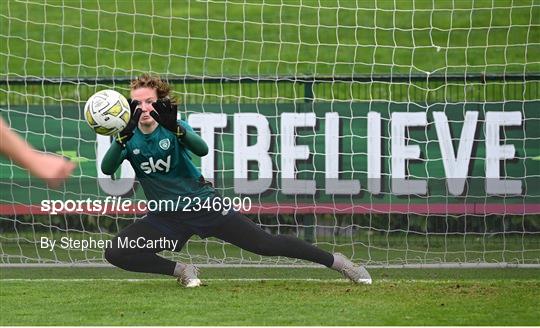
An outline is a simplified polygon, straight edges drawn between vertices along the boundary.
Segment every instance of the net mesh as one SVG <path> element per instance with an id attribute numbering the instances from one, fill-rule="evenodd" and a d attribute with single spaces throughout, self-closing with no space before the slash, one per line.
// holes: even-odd
<path id="1" fill-rule="evenodd" d="M 540 263 L 539 170 L 540 143 L 538 106 L 540 79 L 540 6 L 537 1 L 267 1 L 256 3 L 245 1 L 7 1 L 0 3 L 1 106 L 3 119 L 37 149 L 70 157 L 79 164 L 74 176 L 60 190 L 52 190 L 4 157 L 0 162 L 0 263 L 103 263 L 103 249 L 42 248 L 41 239 L 107 240 L 141 215 L 118 213 L 76 213 L 44 214 L 34 207 L 44 200 L 103 199 L 110 193 L 103 189 L 109 178 L 98 179 L 99 152 L 110 140 L 98 139 L 83 120 L 82 109 L 87 98 L 98 90 L 111 88 L 128 95 L 130 78 L 147 72 L 165 77 L 182 103 L 180 115 L 203 132 L 211 118 L 218 120 L 213 131 L 214 161 L 194 159 L 207 175 L 212 175 L 217 189 L 226 196 L 250 196 L 254 208 L 247 215 L 272 233 L 293 234 L 331 251 L 339 251 L 367 264 L 496 263 L 536 264 Z M 243 157 L 234 147 L 234 140 L 240 132 L 234 122 L 246 124 L 246 147 L 269 139 L 268 155 L 274 177 L 265 192 L 250 194 L 235 192 L 235 160 Z M 165 256 L 195 263 L 256 264 L 299 264 L 287 258 L 265 258 L 242 251 L 218 240 L 193 238 L 180 253 Z M 455 157 L 466 142 L 463 132 L 467 113 L 477 113 L 471 152 L 463 151 L 469 161 L 463 191 L 456 196 L 449 191 L 441 141 L 433 113 L 444 112 Z M 486 159 L 489 126 L 499 132 L 500 146 L 512 145 L 515 151 L 512 160 L 500 160 L 499 179 L 520 181 L 520 194 L 491 193 L 486 189 Z M 404 147 L 419 147 L 419 159 L 405 158 L 405 170 L 392 161 L 392 148 L 401 141 L 395 137 L 396 113 L 426 113 L 425 124 L 403 128 Z M 314 182 L 313 192 L 289 195 L 283 192 L 291 166 L 284 165 L 291 156 L 294 179 Z M 397 195 L 393 181 L 401 171 L 410 180 L 426 181 L 427 191 Z M 519 125 L 494 127 L 487 113 L 520 113 Z M 299 127 L 292 127 L 294 143 L 289 153 L 282 132 L 292 114 L 301 114 Z M 241 114 L 260 114 L 270 129 L 266 135 L 241 119 Z M 247 162 L 247 177 L 257 179 L 263 158 Z M 143 199 L 140 189 L 129 179 L 120 179 L 132 189 L 131 200 Z M 345 188 L 330 193 L 331 185 L 345 182 Z M 373 122 L 368 120 L 369 113 L 378 113 Z M 301 158 L 302 147 L 310 156 Z"/>

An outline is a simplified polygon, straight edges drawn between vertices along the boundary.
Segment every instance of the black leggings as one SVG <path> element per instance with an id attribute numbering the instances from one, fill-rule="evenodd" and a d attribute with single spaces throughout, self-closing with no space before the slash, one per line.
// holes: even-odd
<path id="1" fill-rule="evenodd" d="M 310 261 L 331 267 L 333 263 L 333 255 L 304 241 L 292 236 L 284 235 L 273 235 L 268 233 L 241 213 L 233 213 L 226 221 L 209 232 L 209 237 L 215 237 L 258 255 L 269 256 L 282 256 Z M 119 248 L 118 238 L 136 239 L 143 236 L 146 240 L 157 240 L 164 237 L 163 233 L 147 222 L 139 221 L 132 224 L 118 234 L 112 241 L 112 247 L 105 249 L 105 257 L 109 263 L 126 270 L 130 271 L 154 273 L 169 275 L 173 275 L 176 263 L 155 254 L 166 249 L 178 252 L 193 234 L 186 231 L 184 235 L 177 236 L 178 244 L 175 250 L 168 248 Z"/>

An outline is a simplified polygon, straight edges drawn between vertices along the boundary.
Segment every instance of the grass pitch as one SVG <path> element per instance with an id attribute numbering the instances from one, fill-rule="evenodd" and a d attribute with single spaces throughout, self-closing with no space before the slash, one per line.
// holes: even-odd
<path id="1" fill-rule="evenodd" d="M 50 269 L 2 269 L 0 271 L 0 304 L 2 308 L 1 325 L 539 325 L 538 309 L 540 305 L 540 271 L 536 269 L 468 269 L 445 270 L 437 269 L 382 269 L 372 270 L 374 284 L 369 286 L 354 285 L 344 280 L 336 273 L 328 269 L 204 268 L 201 274 L 205 284 L 202 288 L 188 289 L 179 287 L 174 280 L 161 276 L 130 273 L 113 268 L 91 269 L 64 268 Z"/>
<path id="2" fill-rule="evenodd" d="M 63 76 L 118 77 L 146 71 L 176 75 L 219 76 L 258 75 L 349 75 L 353 74 L 468 73 L 538 72 L 540 48 L 538 43 L 540 8 L 535 0 L 411 1 L 266 0 L 262 1 L 124 1 L 68 1 L 52 0 L 47 2 L 33 1 L 1 1 L 0 6 L 3 17 L 0 24 L 6 42 L 0 43 L 0 58 L 5 62 L 8 76 Z"/>

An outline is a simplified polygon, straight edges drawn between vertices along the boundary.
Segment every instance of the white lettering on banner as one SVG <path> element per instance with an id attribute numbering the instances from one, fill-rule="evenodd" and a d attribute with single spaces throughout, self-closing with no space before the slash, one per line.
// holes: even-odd
<path id="1" fill-rule="evenodd" d="M 326 163 L 325 171 L 325 190 L 326 194 L 354 195 L 359 193 L 361 188 L 359 180 L 343 180 L 339 179 L 339 166 L 340 162 L 339 149 L 339 113 L 330 113 L 326 113 L 325 118 L 325 165 Z"/>
<path id="2" fill-rule="evenodd" d="M 380 113 L 374 112 L 368 112 L 368 143 L 367 147 L 368 167 L 368 191 L 373 194 L 379 194 L 381 190 L 381 117 Z"/>
<path id="3" fill-rule="evenodd" d="M 392 183 L 392 193 L 400 195 L 413 194 L 418 194 L 423 195 L 427 193 L 427 181 L 423 180 L 417 180 L 407 179 L 406 164 L 407 160 L 416 160 L 420 159 L 420 147 L 417 145 L 407 145 L 406 127 L 415 127 L 427 125 L 427 116 L 425 112 L 393 112 L 391 118 L 391 161 Z"/>
<path id="4" fill-rule="evenodd" d="M 206 142 L 209 150 L 207 155 L 201 158 L 201 173 L 207 181 L 214 181 L 215 161 L 215 143 L 216 129 L 224 129 L 227 125 L 227 114 L 207 113 L 197 113 L 189 115 L 188 124 L 194 128 L 199 128 L 201 136 Z"/>
<path id="5" fill-rule="evenodd" d="M 367 150 L 353 156 L 365 156 L 358 163 L 367 163 L 367 167 L 360 170 L 367 173 L 367 192 L 375 195 L 381 193 L 381 180 L 383 176 L 391 178 L 391 193 L 399 195 L 427 195 L 428 180 L 411 177 L 408 173 L 409 161 L 439 161 L 443 167 L 449 193 L 453 195 L 463 195 L 472 162 L 474 145 L 479 141 L 473 138 L 479 129 L 485 130 L 485 190 L 487 194 L 499 194 L 516 195 L 522 193 L 522 180 L 501 178 L 501 162 L 516 158 L 515 146 L 510 143 L 505 145 L 501 137 L 501 128 L 523 126 L 523 117 L 521 111 L 485 111 L 485 121 L 479 120 L 479 111 L 466 111 L 458 141 L 454 147 L 453 140 L 458 138 L 452 135 L 448 118 L 444 111 L 433 112 L 433 125 L 428 125 L 427 112 L 392 112 L 390 119 L 383 120 L 380 113 L 372 111 L 367 113 L 365 121 L 367 128 Z M 340 179 L 340 124 L 340 115 L 335 112 L 325 113 L 324 131 L 318 131 L 316 113 L 280 113 L 277 130 L 279 134 L 273 139 L 268 118 L 260 113 L 233 113 L 233 149 L 217 150 L 215 143 L 216 130 L 228 127 L 228 115 L 224 113 L 202 113 L 192 114 L 188 121 L 196 128 L 200 129 L 202 137 L 209 145 L 209 154 L 201 159 L 201 169 L 204 176 L 212 180 L 215 172 L 215 151 L 233 153 L 234 193 L 259 194 L 269 190 L 275 178 L 273 164 L 280 166 L 277 174 L 281 175 L 281 193 L 293 195 L 313 195 L 316 191 L 316 180 L 302 180 L 297 178 L 297 161 L 308 160 L 314 151 L 313 146 L 297 143 L 296 128 L 312 128 L 314 135 L 324 135 L 325 177 L 325 194 L 355 195 L 361 191 L 360 180 Z M 124 195 L 133 189 L 135 174 L 127 160 L 122 164 L 121 179 L 113 180 L 101 173 L 99 168 L 110 143 L 110 137 L 97 135 L 97 163 L 99 183 L 103 191 L 111 195 Z M 437 142 L 441 153 L 441 158 L 424 158 L 419 146 L 406 134 L 410 127 L 427 130 L 435 128 L 437 139 L 428 142 Z M 165 160 L 150 158 L 140 165 L 140 169 L 147 174 L 155 172 L 169 172 L 171 164 L 170 155 Z M 388 132 L 390 152 L 384 156 L 390 156 L 390 170 L 384 175 L 382 150 L 383 130 Z M 258 167 L 251 176 L 249 171 L 250 163 L 256 163 Z M 273 143 L 278 145 L 279 154 L 271 153 Z M 56 204 L 43 204 L 53 209 Z M 280 163 L 275 161 L 276 156 L 280 157 Z"/>
<path id="6" fill-rule="evenodd" d="M 310 155 L 310 150 L 309 146 L 303 145 L 296 145 L 296 127 L 315 127 L 316 121 L 315 113 L 281 113 L 281 171 L 282 193 L 295 195 L 300 194 L 315 194 L 316 190 L 316 184 L 314 180 L 303 180 L 297 179 L 295 169 L 297 160 L 308 160 Z"/>
<path id="7" fill-rule="evenodd" d="M 265 116 L 257 113 L 239 113 L 234 115 L 234 189 L 236 193 L 251 194 L 257 194 L 262 193 L 268 189 L 272 182 L 272 160 L 269 154 L 271 139 L 270 127 L 268 121 Z M 248 179 L 248 165 L 250 161 L 258 163 L 258 175 L 257 179 Z M 257 139 L 256 143 L 248 146 L 248 127 L 254 127 L 257 131 Z"/>
<path id="8" fill-rule="evenodd" d="M 521 112 L 517 111 L 511 112 L 490 112 L 486 113 L 486 159 L 485 163 L 486 177 L 486 192 L 489 194 L 504 194 L 509 195 L 522 193 L 522 182 L 518 180 L 504 180 L 500 179 L 500 164 L 501 160 L 513 159 L 515 156 L 515 150 L 514 145 L 500 145 L 500 128 L 503 126 L 522 126 L 522 120 Z"/>
<path id="9" fill-rule="evenodd" d="M 470 162 L 478 118 L 478 112 L 467 111 L 465 115 L 465 121 L 463 125 L 459 143 L 457 157 L 454 156 L 454 149 L 447 117 L 444 112 L 434 112 L 433 114 L 445 171 L 449 192 L 454 195 L 461 195 L 464 190 L 465 184 L 469 169 Z"/>

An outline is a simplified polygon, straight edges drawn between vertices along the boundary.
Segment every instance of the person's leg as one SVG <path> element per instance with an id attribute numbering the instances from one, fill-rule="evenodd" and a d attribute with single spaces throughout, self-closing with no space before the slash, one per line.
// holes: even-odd
<path id="1" fill-rule="evenodd" d="M 265 256 L 282 256 L 306 260 L 324 265 L 328 267 L 332 267 L 334 260 L 334 256 L 330 253 L 293 236 L 285 235 L 272 235 L 265 231 L 260 227 L 245 216 L 237 212 L 233 212 L 228 214 L 224 223 L 211 230 L 210 235 L 230 243 L 250 252 Z"/>
<path id="2" fill-rule="evenodd" d="M 235 245 L 241 248 L 260 255 L 269 256 L 283 256 L 305 260 L 321 264 L 339 272 L 352 281 L 356 283 L 371 284 L 372 280 L 370 275 L 364 267 L 356 265 L 340 253 L 332 254 L 295 237 L 286 235 L 275 235 L 269 234 L 245 216 L 237 212 L 227 214 L 226 220 L 222 224 L 215 227 L 210 231 L 210 235 Z"/>
<path id="3" fill-rule="evenodd" d="M 124 270 L 178 276 L 178 272 L 182 269 L 182 264 L 179 265 L 175 262 L 164 258 L 155 254 L 167 248 L 127 248 L 121 247 L 120 241 L 131 240 L 136 240 L 141 237 L 145 240 L 158 240 L 163 237 L 167 238 L 164 233 L 159 230 L 149 223 L 142 221 L 137 221 L 120 232 L 112 241 L 112 246 L 105 250 L 105 257 L 108 262 Z M 176 249 L 178 252 L 191 236 L 191 234 L 187 233 L 185 235 L 174 237 L 178 242 Z"/>

